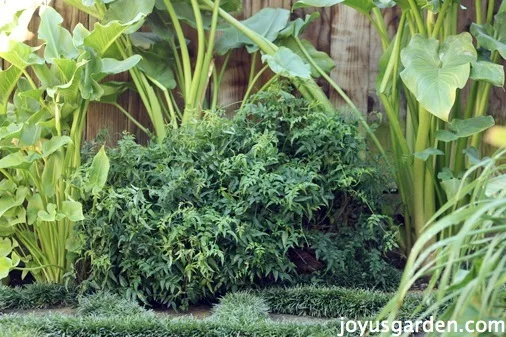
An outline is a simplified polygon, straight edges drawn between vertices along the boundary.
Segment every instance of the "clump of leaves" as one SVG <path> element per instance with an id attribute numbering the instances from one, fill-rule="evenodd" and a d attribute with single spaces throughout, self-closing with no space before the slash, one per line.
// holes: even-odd
<path id="1" fill-rule="evenodd" d="M 374 238 L 362 236 L 357 244 L 349 246 L 348 250 L 370 248 L 375 259 L 381 260 L 385 245 L 375 226 L 369 226 L 368 220 L 378 207 L 382 184 L 376 170 L 360 156 L 366 146 L 354 119 L 324 111 L 286 92 L 278 91 L 260 93 L 231 120 L 209 113 L 205 119 L 172 132 L 162 143 L 142 147 L 136 144 L 131 136 L 125 136 L 117 148 L 110 151 L 111 167 L 107 188 L 88 213 L 87 220 L 80 226 L 82 255 L 90 261 L 91 271 L 86 285 L 96 289 L 121 290 L 127 297 L 174 306 L 184 305 L 244 287 L 275 282 L 295 282 L 296 268 L 287 255 L 288 249 L 308 246 L 315 230 L 332 235 L 358 230 L 372 230 Z M 326 259 L 328 272 L 353 273 L 352 264 L 342 264 Z M 351 252 L 346 255 L 347 259 L 362 259 L 364 255 Z M 387 222 L 382 231 L 391 232 Z"/>
<path id="2" fill-rule="evenodd" d="M 249 292 L 237 292 L 228 294 L 219 301 L 221 302 L 213 308 L 213 314 L 210 319 L 219 321 L 223 323 L 241 325 L 250 325 L 264 322 L 268 319 L 269 307 L 264 299 L 256 295 Z"/>
<path id="3" fill-rule="evenodd" d="M 37 283 L 35 284 L 30 284 L 23 287 L 19 287 L 13 288 L 5 286 L 0 286 L 0 309 L 42 309 L 61 306 L 66 306 L 75 304 L 75 298 L 76 294 L 73 288 L 58 284 L 53 284 Z"/>
<path id="4" fill-rule="evenodd" d="M 79 315 L 84 316 L 94 315 L 95 316 L 133 316 L 145 314 L 148 312 L 138 304 L 138 303 L 115 294 L 108 292 L 100 292 L 90 295 L 81 297 L 79 300 L 77 311 Z"/>

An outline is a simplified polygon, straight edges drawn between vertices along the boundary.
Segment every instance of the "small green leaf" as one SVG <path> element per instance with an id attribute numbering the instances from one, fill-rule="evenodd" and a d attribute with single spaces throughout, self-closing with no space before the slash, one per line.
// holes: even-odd
<path id="1" fill-rule="evenodd" d="M 283 29 L 279 34 L 279 38 L 286 38 L 292 36 L 297 37 L 301 35 L 310 24 L 320 18 L 320 12 L 315 12 L 306 15 L 305 19 L 299 18 L 293 21 L 289 22 L 286 28 Z"/>
<path id="2" fill-rule="evenodd" d="M 285 47 L 280 47 L 276 52 L 274 56 L 268 55 L 262 55 L 262 62 L 267 62 L 269 66 L 273 72 L 285 77 L 290 78 L 294 78 L 311 79 L 311 69 L 309 65 L 304 62 L 302 58 L 295 53 L 289 49 Z"/>
<path id="3" fill-rule="evenodd" d="M 505 78 L 504 67 L 502 65 L 487 61 L 479 61 L 472 63 L 470 78 L 476 80 L 487 82 L 495 86 L 500 87 L 504 87 Z"/>
<path id="4" fill-rule="evenodd" d="M 420 35 L 414 35 L 408 46 L 401 51 L 401 59 L 405 68 L 401 73 L 401 78 L 406 86 L 423 106 L 428 111 L 441 119 L 447 121 L 456 98 L 456 89 L 465 87 L 470 73 L 470 64 L 477 60 L 477 54 L 472 42 L 472 36 L 466 32 L 456 36 L 449 36 L 442 45 L 435 39 L 428 39 Z"/>
<path id="5" fill-rule="evenodd" d="M 0 256 L 0 280 L 1 280 L 8 277 L 9 275 L 9 273 L 13 266 L 12 260 L 9 258 Z"/>
<path id="6" fill-rule="evenodd" d="M 428 148 L 421 152 L 418 152 L 414 153 L 414 156 L 419 159 L 424 161 L 428 160 L 430 156 L 435 155 L 444 155 L 444 152 L 436 148 Z"/>
<path id="7" fill-rule="evenodd" d="M 27 209 L 27 224 L 32 225 L 36 222 L 38 214 L 40 211 L 44 211 L 44 205 L 41 197 L 39 193 L 36 193 L 31 196 L 28 200 Z"/>
<path id="8" fill-rule="evenodd" d="M 56 192 L 56 188 L 59 181 L 62 175 L 63 164 L 64 160 L 63 153 L 60 151 L 58 151 L 49 156 L 45 164 L 41 179 L 42 185 L 42 189 L 45 196 L 50 198 L 54 196 Z"/>
<path id="9" fill-rule="evenodd" d="M 493 117 L 489 116 L 481 116 L 477 117 L 464 120 L 457 119 L 453 119 L 449 125 L 449 130 L 438 130 L 436 133 L 436 138 L 441 141 L 448 142 L 456 140 L 460 138 L 465 138 L 484 131 L 489 128 L 495 124 Z"/>
<path id="10" fill-rule="evenodd" d="M 82 209 L 82 205 L 80 202 L 72 201 L 64 201 L 62 204 L 61 213 L 71 221 L 75 222 L 85 220 Z"/>
<path id="11" fill-rule="evenodd" d="M 118 74 L 129 70 L 135 66 L 141 61 L 142 57 L 139 55 L 134 55 L 124 60 L 118 60 L 109 58 L 105 58 L 101 60 L 102 63 L 101 68 L 101 72 L 105 74 Z"/>
<path id="12" fill-rule="evenodd" d="M 50 222 L 54 222 L 56 219 L 56 210 L 57 206 L 55 204 L 51 203 L 49 203 L 46 210 L 42 210 L 38 212 L 38 217 L 41 221 Z"/>
<path id="13" fill-rule="evenodd" d="M 497 51 L 504 58 L 506 58 L 506 29 L 503 27 L 506 27 L 506 13 L 500 13 L 495 16 L 494 27 L 487 23 L 482 25 L 480 25 L 473 23 L 471 26 L 471 33 L 475 36 L 478 43 L 480 47 L 486 49 L 490 51 Z"/>
<path id="14" fill-rule="evenodd" d="M 12 246 L 11 241 L 9 238 L 0 238 L 0 257 L 5 257 L 12 253 L 13 248 L 13 244 Z"/>
<path id="15" fill-rule="evenodd" d="M 86 192 L 92 192 L 92 195 L 96 195 L 102 190 L 106 183 L 110 167 L 110 163 L 103 146 L 100 151 L 96 154 L 93 160 L 90 168 L 88 185 L 86 187 Z"/>

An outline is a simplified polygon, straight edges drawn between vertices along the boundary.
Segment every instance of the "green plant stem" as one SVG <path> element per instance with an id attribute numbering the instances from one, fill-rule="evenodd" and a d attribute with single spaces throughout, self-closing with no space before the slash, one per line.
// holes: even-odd
<path id="1" fill-rule="evenodd" d="M 245 104 L 246 104 L 255 85 L 258 81 L 264 72 L 270 68 L 268 67 L 270 66 L 266 65 L 258 72 L 250 82 L 248 86 L 247 90 L 244 96 L 240 109 L 244 108 Z"/>
<path id="2" fill-rule="evenodd" d="M 213 53 L 218 22 L 219 15 L 218 11 L 220 7 L 220 0 L 216 0 L 215 4 L 215 8 L 213 9 L 211 29 L 209 34 L 207 50 L 206 49 L 205 56 L 203 66 L 203 70 L 210 69 L 209 73 L 202 71 L 199 83 L 199 97 L 203 97 L 208 86 L 210 76 L 211 76 L 215 68 L 213 62 Z M 199 114 L 198 117 L 200 117 L 201 108 L 198 110 Z M 201 101 L 197 103 L 201 104 Z"/>
<path id="3" fill-rule="evenodd" d="M 492 24 L 493 23 L 495 4 L 495 0 L 488 0 L 487 9 L 487 18 L 486 20 L 488 24 Z"/>
<path id="4" fill-rule="evenodd" d="M 191 60 L 183 30 L 176 13 L 172 5 L 171 0 L 164 0 L 169 15 L 173 24 L 175 32 L 179 42 L 181 54 L 182 63 L 183 63 L 184 82 L 185 93 L 189 94 L 191 92 L 192 74 L 190 60 Z"/>
<path id="5" fill-rule="evenodd" d="M 427 32 L 425 27 L 424 22 L 419 9 L 416 3 L 416 0 L 408 0 L 411 11 L 412 14 L 415 20 L 418 31 L 421 34 L 425 37 L 427 36 Z"/>
<path id="6" fill-rule="evenodd" d="M 427 220 L 427 216 L 431 216 L 431 214 L 427 213 L 428 209 L 427 205 L 431 202 L 430 190 L 426 190 L 426 185 L 432 186 L 432 181 L 426 181 L 426 163 L 422 160 L 414 157 L 413 176 L 415 177 L 413 186 L 414 192 L 414 226 L 416 237 L 419 237 Z M 431 121 L 430 113 L 421 107 L 419 109 L 419 124 L 415 147 L 415 152 L 422 152 L 427 148 Z"/>
<path id="7" fill-rule="evenodd" d="M 213 76 L 213 92 L 212 99 L 211 110 L 216 110 L 218 101 L 218 92 L 224 77 L 226 69 L 228 65 L 230 58 L 232 54 L 232 51 L 229 51 L 226 56 L 221 68 L 218 76 Z"/>
<path id="8" fill-rule="evenodd" d="M 205 30 L 204 32 L 202 17 L 199 5 L 197 0 L 191 0 L 191 4 L 192 6 L 197 28 L 197 58 L 195 63 L 195 67 L 193 79 L 191 82 L 189 94 L 185 99 L 185 106 L 182 123 L 184 124 L 199 116 L 197 110 L 200 110 L 199 103 L 198 104 L 200 97 L 198 97 L 199 91 L 199 86 L 201 82 L 201 75 L 204 71 L 203 66 L 204 66 L 205 50 Z M 183 55 L 183 61 L 185 61 L 185 57 Z"/>
<path id="9" fill-rule="evenodd" d="M 269 87 L 276 81 L 280 78 L 280 76 L 279 74 L 275 74 L 272 78 L 263 85 L 258 91 L 259 92 L 265 91 L 268 87 Z"/>
<path id="10" fill-rule="evenodd" d="M 390 39 L 389 39 L 387 30 L 385 22 L 380 10 L 378 7 L 374 7 L 371 12 L 374 16 L 374 18 L 370 15 L 368 15 L 369 19 L 380 36 L 380 37 L 382 44 L 383 51 L 385 51 L 388 47 L 390 43 Z"/>
<path id="11" fill-rule="evenodd" d="M 432 31 L 431 37 L 433 38 L 437 38 L 439 34 L 445 18 L 446 17 L 446 13 L 448 9 L 452 3 L 452 1 L 445 1 L 440 11 L 439 11 L 437 19 Z"/>
<path id="12" fill-rule="evenodd" d="M 142 131 L 147 135 L 150 135 L 149 130 L 148 130 L 134 118 L 133 118 L 129 112 L 124 109 L 121 105 L 115 102 L 110 104 L 115 107 L 121 112 L 133 123 Z"/>
<path id="13" fill-rule="evenodd" d="M 256 70 L 256 66 L 259 52 L 257 51 L 253 53 L 251 60 L 250 70 L 249 74 L 248 83 L 248 87 L 250 87 L 252 82 L 254 82 L 255 74 Z"/>
<path id="14" fill-rule="evenodd" d="M 482 0 L 475 0 L 475 8 L 476 16 L 475 18 L 476 24 L 480 25 L 483 24 L 483 5 Z"/>

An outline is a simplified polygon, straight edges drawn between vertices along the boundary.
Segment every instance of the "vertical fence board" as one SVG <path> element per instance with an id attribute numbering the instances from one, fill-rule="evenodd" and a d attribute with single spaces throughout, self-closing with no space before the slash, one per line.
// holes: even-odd
<path id="1" fill-rule="evenodd" d="M 358 14 L 355 10 L 345 6 L 334 6 L 332 9 L 332 20 L 331 43 L 330 54 L 337 67 L 332 71 L 331 76 L 352 100 L 360 111 L 367 112 L 367 95 L 369 83 L 369 57 L 370 31 L 368 19 L 363 16 Z M 332 102 L 337 106 L 345 106 L 344 102 L 341 98 L 335 91 L 331 91 L 330 96 Z"/>

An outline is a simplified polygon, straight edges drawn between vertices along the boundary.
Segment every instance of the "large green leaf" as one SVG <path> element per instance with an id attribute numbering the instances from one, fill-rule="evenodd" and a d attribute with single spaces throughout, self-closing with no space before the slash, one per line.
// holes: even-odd
<path id="1" fill-rule="evenodd" d="M 372 0 L 299 0 L 294 4 L 292 8 L 293 10 L 301 8 L 314 7 L 330 7 L 342 3 L 359 11 L 367 15 L 376 5 Z"/>
<path id="2" fill-rule="evenodd" d="M 89 181 L 86 187 L 86 191 L 92 193 L 92 195 L 97 195 L 103 188 L 106 184 L 110 166 L 109 158 L 107 156 L 103 146 L 95 156 L 92 162 L 89 173 Z"/>
<path id="3" fill-rule="evenodd" d="M 259 34 L 267 40 L 272 42 L 277 39 L 279 32 L 285 28 L 288 22 L 290 15 L 290 11 L 285 9 L 264 8 L 251 17 L 240 22 L 245 26 Z M 225 29 L 222 36 L 218 40 L 215 47 L 218 54 L 223 55 L 230 50 L 245 46 L 250 53 L 258 50 L 258 46 L 241 32 L 234 27 L 230 27 Z"/>
<path id="4" fill-rule="evenodd" d="M 334 62 L 329 55 L 324 52 L 318 51 L 312 44 L 312 43 L 306 40 L 301 40 L 301 43 L 306 51 L 320 68 L 326 73 L 330 73 L 335 66 Z M 290 37 L 285 39 L 280 40 L 278 44 L 281 46 L 288 48 L 298 55 L 305 63 L 310 64 L 308 59 L 303 52 L 300 47 L 297 43 L 294 37 Z M 311 66 L 311 75 L 316 78 L 321 76 L 317 69 Z"/>
<path id="5" fill-rule="evenodd" d="M 112 21 L 105 25 L 98 23 L 95 24 L 94 29 L 89 35 L 83 38 L 83 45 L 87 47 L 93 48 L 97 55 L 97 56 L 102 57 L 122 34 L 123 34 L 128 27 L 122 24 L 117 21 Z M 81 26 L 80 31 L 80 35 L 86 35 Z"/>
<path id="6" fill-rule="evenodd" d="M 495 16 L 494 25 L 486 24 L 480 25 L 473 23 L 471 26 L 471 33 L 475 36 L 477 41 L 481 48 L 486 49 L 490 51 L 497 51 L 504 58 L 506 58 L 506 13 L 500 13 Z"/>
<path id="7" fill-rule="evenodd" d="M 289 49 L 285 47 L 279 47 L 274 56 L 268 55 L 262 55 L 262 62 L 267 62 L 269 66 L 273 72 L 285 77 L 290 78 L 294 78 L 311 79 L 311 69 L 309 65 L 305 63 L 303 59 L 295 53 Z"/>
<path id="8" fill-rule="evenodd" d="M 22 70 L 16 67 L 12 66 L 5 70 L 0 70 L 0 115 L 6 113 L 9 99 L 13 91 L 16 87 L 17 83 L 20 78 L 22 74 Z"/>
<path id="9" fill-rule="evenodd" d="M 128 27 L 124 33 L 132 33 L 140 28 L 144 22 L 144 20 L 148 15 L 152 13 L 155 4 L 155 0 L 145 0 L 141 1 L 137 0 L 117 0 L 110 5 L 105 15 L 106 22 L 117 21 Z"/>
<path id="10" fill-rule="evenodd" d="M 472 42 L 472 36 L 466 32 L 459 35 L 448 37 L 442 45 L 435 39 L 428 39 L 420 35 L 414 35 L 408 46 L 401 51 L 401 59 L 405 68 L 401 73 L 401 77 L 405 85 L 422 105 L 428 111 L 441 119 L 447 121 L 456 97 L 456 89 L 465 87 L 470 74 L 470 66 L 477 58 L 477 54 Z"/>
<path id="11" fill-rule="evenodd" d="M 41 15 L 41 20 L 38 33 L 38 37 L 46 42 L 44 52 L 44 59 L 51 64 L 53 59 L 67 58 L 72 59 L 76 58 L 78 55 L 78 51 L 73 42 L 70 32 L 62 27 L 63 17 L 51 7 L 45 7 L 45 8 Z"/>
<path id="12" fill-rule="evenodd" d="M 436 133 L 436 138 L 441 141 L 448 142 L 467 137 L 471 136 L 475 134 L 480 133 L 491 127 L 495 124 L 493 117 L 489 116 L 481 116 L 477 117 L 463 120 L 459 119 L 453 119 L 449 125 L 449 130 L 438 130 Z"/>
<path id="13" fill-rule="evenodd" d="M 487 82 L 495 86 L 500 87 L 504 86 L 505 79 L 504 68 L 502 65 L 487 61 L 477 61 L 472 64 L 470 76 L 471 79 L 476 80 Z"/>

